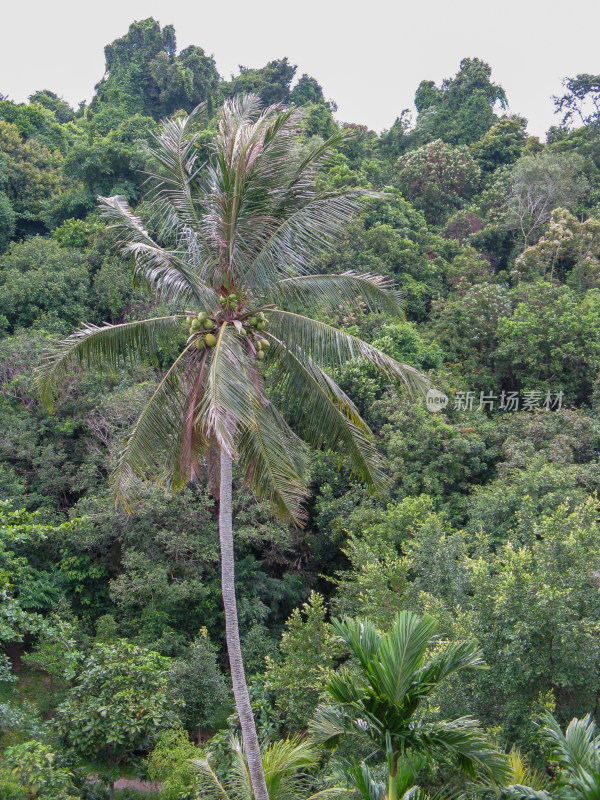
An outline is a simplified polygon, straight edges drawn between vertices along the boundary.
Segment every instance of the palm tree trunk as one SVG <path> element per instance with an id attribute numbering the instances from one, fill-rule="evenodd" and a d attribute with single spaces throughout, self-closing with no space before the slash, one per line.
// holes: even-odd
<path id="1" fill-rule="evenodd" d="M 220 461 L 220 481 L 219 526 L 222 575 L 222 592 L 225 614 L 227 646 L 235 701 L 241 725 L 248 766 L 253 788 L 255 800 L 268 800 L 268 796 L 262 762 L 259 743 L 249 697 L 242 658 L 238 624 L 235 588 L 235 571 L 232 524 L 232 457 L 221 450 Z"/>
<path id="2" fill-rule="evenodd" d="M 397 774 L 397 758 L 393 758 L 391 769 L 389 770 L 388 791 L 387 800 L 398 800 L 398 789 L 397 785 L 398 781 Z"/>

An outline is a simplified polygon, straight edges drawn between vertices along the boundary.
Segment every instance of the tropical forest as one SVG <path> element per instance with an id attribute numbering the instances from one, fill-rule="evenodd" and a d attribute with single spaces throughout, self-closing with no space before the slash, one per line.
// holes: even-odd
<path id="1" fill-rule="evenodd" d="M 0 93 L 0 800 L 585 800 L 600 796 L 600 75 L 569 74 L 551 103 L 556 121 L 543 138 L 531 134 L 485 59 L 467 53 L 440 83 L 425 75 L 414 87 L 414 107 L 394 109 L 395 123 L 381 133 L 342 118 L 325 86 L 283 57 L 225 78 L 201 46 L 178 49 L 174 27 L 147 17 L 105 47 L 105 69 L 90 100 L 73 109 L 55 86 L 41 88 L 22 103 Z"/>

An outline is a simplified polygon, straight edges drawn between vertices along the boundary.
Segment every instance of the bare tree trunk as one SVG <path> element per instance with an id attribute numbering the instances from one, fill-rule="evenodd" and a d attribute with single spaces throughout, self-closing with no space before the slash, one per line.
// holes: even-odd
<path id="1" fill-rule="evenodd" d="M 268 800 L 268 796 L 262 762 L 259 743 L 249 697 L 242 658 L 238 624 L 234 577 L 235 573 L 232 522 L 232 457 L 221 450 L 220 461 L 220 480 L 219 525 L 222 574 L 222 592 L 225 614 L 227 646 L 235 701 L 241 725 L 248 766 L 253 788 L 255 800 Z"/>

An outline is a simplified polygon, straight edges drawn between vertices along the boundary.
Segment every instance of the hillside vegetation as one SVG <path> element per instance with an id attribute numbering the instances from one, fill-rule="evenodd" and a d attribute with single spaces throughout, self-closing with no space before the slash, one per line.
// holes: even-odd
<path id="1" fill-rule="evenodd" d="M 329 371 L 374 433 L 390 487 L 372 494 L 349 459 L 314 442 L 308 453 L 308 495 L 303 526 L 274 518 L 266 498 L 257 500 L 240 471 L 234 473 L 233 507 L 238 613 L 243 657 L 267 778 L 271 798 L 306 798 L 333 785 L 352 798 L 392 799 L 387 767 L 400 770 L 397 790 L 514 796 L 527 797 L 592 797 L 600 782 L 595 724 L 600 701 L 600 463 L 600 111 L 600 76 L 571 75 L 556 103 L 557 121 L 543 142 L 527 133 L 526 118 L 507 113 L 507 97 L 484 60 L 467 57 L 441 86 L 424 79 L 416 89 L 414 111 L 398 109 L 396 122 L 380 135 L 339 117 L 319 82 L 283 58 L 225 80 L 200 46 L 177 51 L 174 29 L 147 18 L 105 48 L 106 70 L 90 103 L 75 110 L 47 88 L 21 105 L 0 97 L 0 798 L 100 800 L 118 775 L 159 781 L 162 798 L 253 798 L 244 768 L 231 685 L 222 602 L 217 500 L 206 470 L 174 494 L 155 482 L 142 484 L 130 513 L 115 504 L 109 477 L 135 421 L 186 341 L 187 329 L 159 344 L 147 365 L 119 361 L 102 373 L 73 368 L 50 413 L 40 401 L 37 373 L 47 354 L 82 324 L 123 323 L 168 312 L 132 273 L 132 262 L 118 250 L 118 233 L 99 212 L 97 197 L 123 196 L 152 235 L 164 234 L 146 190 L 162 119 L 181 119 L 204 103 L 190 124 L 198 166 L 210 162 L 224 100 L 255 93 L 265 106 L 302 107 L 301 153 L 343 132 L 314 176 L 319 192 L 347 192 L 362 198 L 361 208 L 314 264 L 319 274 L 370 273 L 394 282 L 405 298 L 401 316 L 376 307 L 365 295 L 354 305 L 315 306 L 312 317 L 371 343 L 388 356 L 421 372 L 448 402 L 434 414 L 419 393 L 391 386 L 366 358 Z M 413 666 L 414 707 L 394 708 L 366 744 L 351 737 L 371 700 L 386 694 L 361 662 L 357 618 L 384 650 L 406 619 L 422 626 L 423 648 Z M 302 437 L 308 426 L 304 398 L 274 379 L 268 352 L 261 366 L 270 398 Z M 436 745 L 440 725 L 469 716 L 477 719 L 482 771 L 460 750 Z M 563 730 L 574 717 L 588 754 L 571 773 Z M 446 672 L 419 673 L 455 646 L 464 662 Z M 331 722 L 350 694 L 354 704 L 340 730 Z"/>

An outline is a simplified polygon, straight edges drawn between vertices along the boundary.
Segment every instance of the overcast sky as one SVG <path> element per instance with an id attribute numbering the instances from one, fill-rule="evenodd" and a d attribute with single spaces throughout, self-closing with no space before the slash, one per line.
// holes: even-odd
<path id="1" fill-rule="evenodd" d="M 584 0 L 557 3 L 535 0 L 447 0 L 410 0 L 368 0 L 362 3 L 333 0 L 307 0 L 291 3 L 280 0 L 230 0 L 226 2 L 199 2 L 176 0 L 78 0 L 4 0 L 0 5 L 0 91 L 18 102 L 37 90 L 49 88 L 76 106 L 80 100 L 91 100 L 94 86 L 104 72 L 103 46 L 126 32 L 130 22 L 152 16 L 163 25 L 174 24 L 179 49 L 195 43 L 214 56 L 219 72 L 228 79 L 240 64 L 253 67 L 284 56 L 321 83 L 327 96 L 338 102 L 338 119 L 365 124 L 378 131 L 389 127 L 404 107 L 412 108 L 415 89 L 422 79 L 440 80 L 455 75 L 461 58 L 478 56 L 492 65 L 492 78 L 506 89 L 511 111 L 528 117 L 530 133 L 541 136 L 555 120 L 551 96 L 560 92 L 562 77 L 584 72 L 600 73 L 599 22 L 600 0 Z"/>

